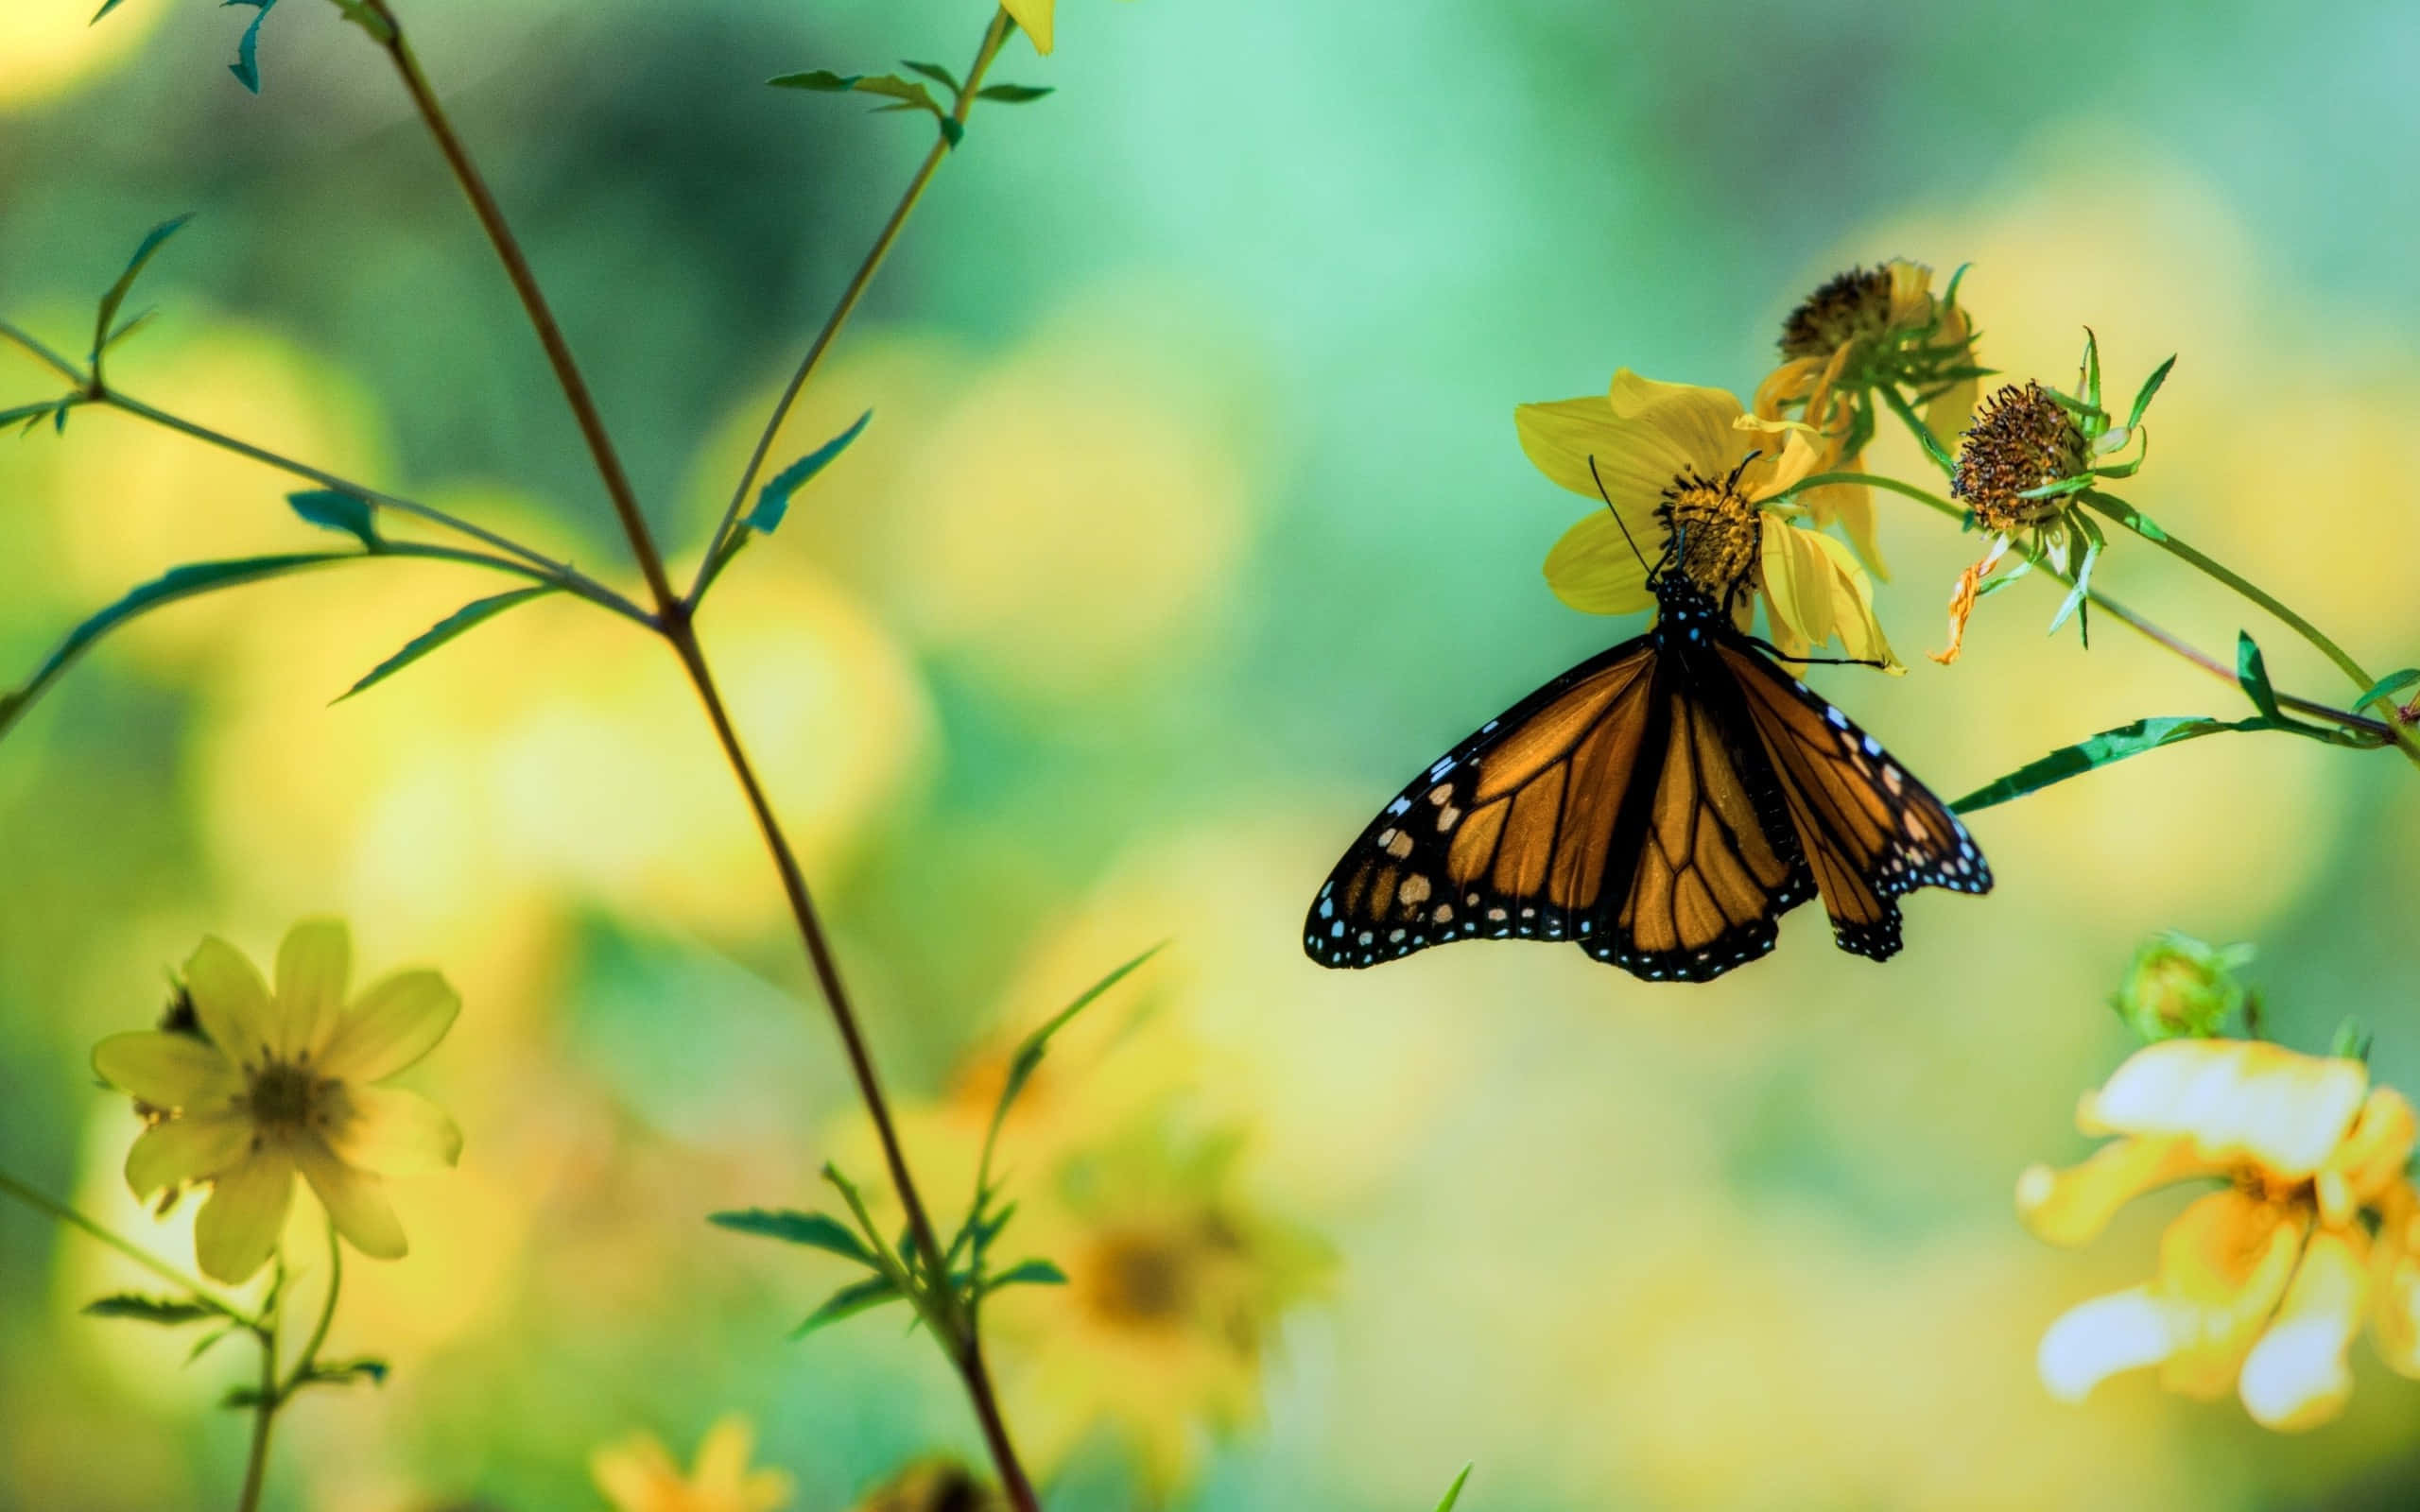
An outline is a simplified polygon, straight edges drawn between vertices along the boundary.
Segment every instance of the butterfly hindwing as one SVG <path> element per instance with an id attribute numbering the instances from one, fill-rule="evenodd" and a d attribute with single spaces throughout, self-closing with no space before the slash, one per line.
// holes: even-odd
<path id="1" fill-rule="evenodd" d="M 1364 968 L 1454 939 L 1482 937 L 1570 938 L 1601 899 L 1616 827 L 1644 735 L 1658 660 L 1652 637 L 1641 636 L 1574 667 L 1480 729 L 1435 763 L 1385 807 L 1345 854 L 1313 902 L 1305 930 L 1305 952 L 1322 965 Z"/>
<path id="2" fill-rule="evenodd" d="M 1993 885 L 1989 868 L 1964 827 L 1942 801 L 1841 713 L 1747 644 L 1723 644 L 1716 653 L 1735 675 L 1748 719 L 1779 783 L 1792 827 L 1826 905 L 1840 948 L 1881 961 L 1895 954 L 1901 945 L 1901 919 L 1895 898 L 1923 885 L 1980 894 Z"/>

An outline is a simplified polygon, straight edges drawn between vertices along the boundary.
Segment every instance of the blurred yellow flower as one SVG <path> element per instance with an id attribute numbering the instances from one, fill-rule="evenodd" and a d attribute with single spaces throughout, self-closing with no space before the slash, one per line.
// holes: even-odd
<path id="1" fill-rule="evenodd" d="M 1262 1364 L 1285 1313 L 1322 1291 L 1331 1263 L 1325 1247 L 1309 1234 L 1260 1211 L 1242 1189 L 1239 1139 L 1178 1137 L 1162 1125 L 1135 1128 L 1062 1164 L 1047 1182 L 1028 1177 L 1013 1193 L 1021 1200 L 1009 1249 L 1048 1257 L 1067 1274 L 1068 1285 L 1004 1294 L 985 1311 L 1014 1380 L 1020 1438 L 1040 1469 L 1058 1465 L 1097 1427 L 1107 1427 L 1134 1452 L 1151 1496 L 1163 1502 L 1193 1478 L 1203 1435 L 1234 1431 L 1257 1413 Z"/>
<path id="2" fill-rule="evenodd" d="M 2420 1125 L 2399 1092 L 2370 1086 L 2366 1067 L 2355 1058 L 2306 1057 L 2259 1040 L 2167 1040 L 2135 1053 L 2078 1111 L 2083 1131 L 2123 1135 L 2068 1171 L 2029 1167 L 2016 1186 L 2019 1215 L 2039 1238 L 2070 1246 L 2094 1238 L 2125 1202 L 2152 1188 L 2191 1178 L 2219 1177 L 2230 1185 L 2195 1200 L 2168 1228 L 2152 1281 L 2076 1306 L 2053 1324 L 2039 1345 L 2038 1373 L 2054 1398 L 2080 1402 L 2102 1379 L 2156 1364 L 2169 1389 L 2206 1400 L 2234 1386 L 2255 1421 L 2282 1432 L 2309 1428 L 2337 1416 L 2353 1389 L 2344 1355 L 2367 1314 L 2379 1353 L 2397 1371 L 2420 1377 L 2420 1202 L 2407 1170 Z"/>
<path id="3" fill-rule="evenodd" d="M 871 1491 L 856 1504 L 856 1512 L 1002 1512 L 1007 1505 L 994 1489 L 957 1461 L 934 1458 L 912 1465 Z"/>
<path id="4" fill-rule="evenodd" d="M 1623 368 L 1614 377 L 1609 396 L 1518 405 L 1514 419 L 1525 454 L 1553 481 L 1603 506 L 1572 526 L 1549 552 L 1545 568 L 1550 587 L 1567 605 L 1586 612 L 1619 615 L 1653 607 L 1643 554 L 1664 542 L 1690 580 L 1731 609 L 1743 630 L 1749 626 L 1757 591 L 1765 597 L 1772 638 L 1787 655 L 1801 655 L 1837 636 L 1849 656 L 1901 670 L 1874 614 L 1871 582 L 1845 546 L 1816 531 L 1796 528 L 1773 499 L 1816 471 L 1821 457 L 1806 425 L 1747 419 L 1735 397 L 1724 390 L 1651 381 Z"/>
<path id="5" fill-rule="evenodd" d="M 131 55 L 156 28 L 167 8 L 156 5 L 120 8 L 104 26 L 91 25 L 99 0 L 90 5 L 50 3 L 46 0 L 21 0 L 0 8 L 0 107 L 33 104 L 71 92 L 75 86 Z"/>
<path id="6" fill-rule="evenodd" d="M 1925 404 L 1926 425 L 1945 449 L 1964 426 L 1976 402 L 1976 379 L 1951 369 L 1973 366 L 1968 318 L 1951 292 L 1940 297 L 1931 292 L 1929 267 L 1895 258 L 1876 268 L 1856 267 L 1828 280 L 1788 316 L 1778 345 L 1783 361 L 1756 388 L 1754 413 L 1770 421 L 1792 417 L 1811 426 L 1820 439 L 1817 472 L 1862 471 L 1864 447 L 1876 429 L 1871 392 L 1883 385 L 1911 387 Z M 1872 491 L 1861 485 L 1846 484 L 1819 488 L 1802 496 L 1818 529 L 1839 520 L 1862 559 L 1878 575 L 1887 576 L 1876 541 Z"/>
<path id="7" fill-rule="evenodd" d="M 268 1260 L 283 1229 L 297 1172 L 312 1185 L 337 1229 L 363 1254 L 389 1260 L 406 1253 L 406 1240 L 381 1184 L 380 1176 L 417 1174 L 456 1163 L 462 1139 L 452 1119 L 429 1100 L 410 1091 L 375 1085 L 418 1062 L 443 1038 L 459 1010 L 458 998 L 439 973 L 422 969 L 389 975 L 345 1005 L 352 953 L 349 932 L 341 920 L 316 919 L 295 924 L 279 949 L 274 993 L 248 957 L 216 936 L 206 937 L 184 967 L 199 1032 L 149 1031 L 113 1035 L 96 1045 L 92 1060 L 99 1075 L 166 1116 L 151 1124 L 129 1151 L 124 1173 L 138 1196 L 190 1181 L 212 1187 L 196 1225 L 197 1254 L 204 1274 L 231 1284 L 246 1280 Z"/>
<path id="8" fill-rule="evenodd" d="M 793 1484 L 786 1473 L 775 1469 L 748 1469 L 754 1435 L 747 1420 L 735 1415 L 717 1420 L 700 1443 L 694 1469 L 685 1477 L 658 1439 L 643 1432 L 596 1451 L 591 1457 L 591 1476 L 615 1512 L 771 1512 L 790 1503 Z"/>

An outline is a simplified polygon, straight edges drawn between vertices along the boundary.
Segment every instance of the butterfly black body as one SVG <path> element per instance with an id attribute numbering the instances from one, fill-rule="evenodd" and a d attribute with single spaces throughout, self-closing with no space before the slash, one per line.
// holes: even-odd
<path id="1" fill-rule="evenodd" d="M 1465 937 L 1564 939 L 1646 980 L 1705 981 L 1772 950 L 1780 915 L 1820 894 L 1841 949 L 1882 961 L 1901 948 L 1898 896 L 1924 885 L 1981 894 L 1993 885 L 1989 868 L 1959 819 L 1836 708 L 1796 680 L 1668 560 L 1650 579 L 1660 609 L 1651 629 L 1570 669 L 1464 740 L 1402 791 L 1368 826 L 1315 897 L 1305 927 L 1305 953 L 1325 967 L 1362 968 Z"/>

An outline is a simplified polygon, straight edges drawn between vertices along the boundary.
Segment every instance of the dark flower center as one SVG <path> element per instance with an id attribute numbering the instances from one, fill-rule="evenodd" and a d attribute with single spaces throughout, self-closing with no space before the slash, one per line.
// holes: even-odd
<path id="1" fill-rule="evenodd" d="M 247 1102 L 253 1124 L 264 1132 L 297 1132 L 330 1122 L 327 1093 L 335 1084 L 314 1076 L 306 1068 L 272 1058 L 252 1074 Z"/>
<path id="2" fill-rule="evenodd" d="M 1985 400 L 1962 438 L 1952 480 L 1952 493 L 1967 504 L 1979 526 L 1993 533 L 2007 533 L 2049 520 L 2065 507 L 2062 498 L 2023 497 L 2029 492 L 2081 473 L 2086 465 L 2087 444 L 2072 415 L 2038 384 L 2031 381 L 2002 387 Z"/>
<path id="3" fill-rule="evenodd" d="M 1692 583 L 1727 609 L 1755 570 L 1760 556 L 1761 525 L 1755 506 L 1738 490 L 1737 471 L 1726 479 L 1709 479 L 1690 471 L 1677 475 L 1665 490 L 1657 512 L 1667 527 L 1668 538 L 1678 542 L 1678 567 Z"/>
<path id="4" fill-rule="evenodd" d="M 1784 358 L 1828 357 L 1840 348 L 1857 340 L 1877 337 L 1889 328 L 1893 279 L 1888 267 L 1858 268 L 1838 274 L 1806 298 L 1785 320 L 1778 347 Z"/>

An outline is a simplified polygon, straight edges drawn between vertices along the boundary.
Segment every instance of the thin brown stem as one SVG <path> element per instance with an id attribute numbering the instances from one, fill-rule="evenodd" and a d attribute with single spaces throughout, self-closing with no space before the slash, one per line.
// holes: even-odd
<path id="1" fill-rule="evenodd" d="M 643 575 L 659 616 L 676 613 L 678 602 L 634 492 L 592 393 L 525 254 L 423 71 L 404 31 L 386 0 L 365 0 L 368 8 L 387 28 L 382 44 L 478 219 L 513 286 L 567 401 Z"/>
<path id="2" fill-rule="evenodd" d="M 693 610 L 709 583 L 724 541 L 734 528 L 782 427 L 804 388 L 856 307 L 942 161 L 954 150 L 946 133 L 939 135 L 776 403 L 758 438 L 683 603 Z M 1005 10 L 996 12 L 989 26 L 951 113 L 951 120 L 961 129 L 972 110 L 980 82 L 1007 37 L 1010 24 Z"/>

